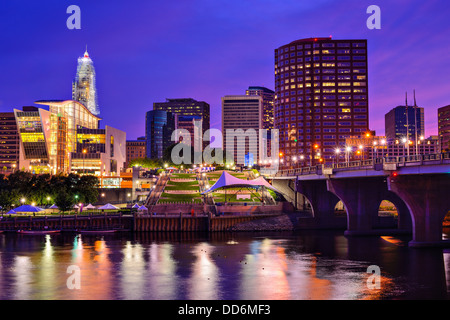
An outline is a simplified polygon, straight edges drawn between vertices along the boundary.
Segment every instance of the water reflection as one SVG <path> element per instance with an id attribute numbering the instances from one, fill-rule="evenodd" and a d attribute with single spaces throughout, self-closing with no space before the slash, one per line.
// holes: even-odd
<path id="1" fill-rule="evenodd" d="M 440 249 L 418 250 L 409 248 L 401 238 L 389 237 L 344 238 L 340 233 L 318 232 L 314 233 L 303 232 L 299 234 L 284 233 L 259 236 L 254 234 L 221 234 L 203 235 L 161 234 L 101 236 L 68 234 L 41 236 L 20 236 L 13 234 L 0 234 L 0 299 L 192 299 L 254 299 L 258 300 L 273 299 L 400 299 L 404 298 L 421 299 L 425 298 L 446 299 L 450 284 L 450 251 Z M 382 271 L 380 290 L 371 290 L 366 286 L 369 275 L 366 268 L 371 264 L 379 265 Z M 72 265 L 79 267 L 81 272 L 81 290 L 69 289 L 66 284 L 68 277 L 67 268 Z"/>

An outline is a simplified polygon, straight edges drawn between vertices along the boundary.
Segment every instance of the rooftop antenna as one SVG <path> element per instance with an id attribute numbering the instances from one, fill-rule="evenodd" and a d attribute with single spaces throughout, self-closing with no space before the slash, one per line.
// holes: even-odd
<path id="1" fill-rule="evenodd" d="M 406 135 L 407 151 L 407 155 L 409 158 L 409 123 L 408 110 L 407 95 L 407 91 L 406 93 L 406 108 L 405 106 L 406 112 Z"/>
<path id="2" fill-rule="evenodd" d="M 414 114 L 415 132 L 415 143 L 416 155 L 418 155 L 418 141 L 417 124 L 417 107 L 415 95 L 415 88 L 414 91 Z"/>

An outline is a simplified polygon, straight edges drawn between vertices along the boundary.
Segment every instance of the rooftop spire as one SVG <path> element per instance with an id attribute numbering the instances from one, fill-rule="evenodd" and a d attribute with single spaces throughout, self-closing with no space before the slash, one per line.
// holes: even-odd
<path id="1" fill-rule="evenodd" d="M 86 46 L 86 50 L 84 54 L 84 57 L 89 58 L 89 55 L 87 49 L 87 44 Z"/>

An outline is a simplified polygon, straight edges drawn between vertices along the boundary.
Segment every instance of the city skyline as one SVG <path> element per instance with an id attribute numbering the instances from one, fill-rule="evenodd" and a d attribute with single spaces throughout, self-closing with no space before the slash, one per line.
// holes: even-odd
<path id="1" fill-rule="evenodd" d="M 366 26 L 368 3 L 322 1 L 305 3 L 265 1 L 241 3 L 196 1 L 192 6 L 182 3 L 171 7 L 167 4 L 138 2 L 126 13 L 119 4 L 100 5 L 80 0 L 77 4 L 81 9 L 81 30 L 68 30 L 65 24 L 67 3 L 48 2 L 36 4 L 30 1 L 25 7 L 12 3 L 5 4 L 0 16 L 2 24 L 15 27 L 0 36 L 5 45 L 0 56 L 10 62 L 4 65 L 4 76 L 0 83 L 3 93 L 0 97 L 0 110 L 4 112 L 45 99 L 70 99 L 72 82 L 77 60 L 87 46 L 96 66 L 98 99 L 102 109 L 102 118 L 107 123 L 126 132 L 129 140 L 145 135 L 144 113 L 151 110 L 154 102 L 175 98 L 191 98 L 209 103 L 211 107 L 211 128 L 221 128 L 221 96 L 241 94 L 250 86 L 263 86 L 274 90 L 273 72 L 274 50 L 285 43 L 308 37 L 327 37 L 331 35 L 333 39 L 368 39 L 369 102 L 369 127 L 379 135 L 384 134 L 384 114 L 403 102 L 405 93 L 416 90 L 417 104 L 425 108 L 425 136 L 437 134 L 437 109 L 449 104 L 450 64 L 445 60 L 446 38 L 450 27 L 445 23 L 449 5 L 436 1 L 403 1 L 393 4 L 383 0 L 376 4 L 381 8 L 381 30 L 369 30 Z M 125 108 L 129 117 L 122 116 Z"/>

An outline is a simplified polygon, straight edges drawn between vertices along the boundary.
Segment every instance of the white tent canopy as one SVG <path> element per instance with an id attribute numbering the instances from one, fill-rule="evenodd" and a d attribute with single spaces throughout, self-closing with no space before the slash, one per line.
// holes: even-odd
<path id="1" fill-rule="evenodd" d="M 139 205 L 137 203 L 133 205 L 132 208 L 135 209 L 139 208 Z"/>
<path id="2" fill-rule="evenodd" d="M 229 173 L 223 170 L 223 173 L 212 187 L 201 193 L 204 194 L 209 193 L 221 188 L 245 187 L 254 187 L 252 188 L 263 187 L 272 190 L 276 192 L 281 193 L 280 191 L 275 188 L 262 177 L 261 176 L 256 179 L 250 180 L 239 179 L 239 178 L 233 176 Z"/>
<path id="3" fill-rule="evenodd" d="M 139 207 L 138 210 L 141 211 L 145 211 L 149 209 L 143 205 Z"/>
<path id="4" fill-rule="evenodd" d="M 98 208 L 98 209 L 103 210 L 118 210 L 119 208 L 115 206 L 108 203 L 104 205 Z"/>
<path id="5" fill-rule="evenodd" d="M 50 209 L 58 209 L 58 208 L 54 203 L 53 205 L 48 208 Z"/>
<path id="6" fill-rule="evenodd" d="M 91 204 L 89 204 L 84 208 L 87 209 L 96 209 L 96 207 Z"/>

